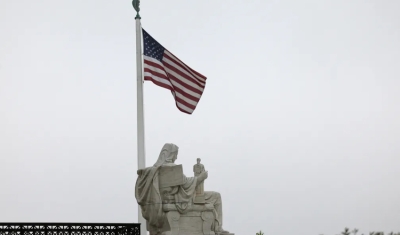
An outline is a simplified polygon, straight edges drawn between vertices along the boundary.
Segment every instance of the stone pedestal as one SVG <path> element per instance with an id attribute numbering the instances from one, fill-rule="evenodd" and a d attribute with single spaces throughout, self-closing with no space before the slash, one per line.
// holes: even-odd
<path id="1" fill-rule="evenodd" d="M 197 204 L 205 204 L 205 198 L 204 194 L 200 194 L 202 195 L 196 195 L 194 199 L 194 203 Z"/>
<path id="2" fill-rule="evenodd" d="M 163 209 L 166 211 L 166 215 L 171 228 L 171 230 L 163 233 L 162 235 L 216 235 L 213 231 L 213 223 L 215 219 L 213 212 L 208 208 L 202 206 L 194 207 L 192 211 L 183 214 L 179 214 L 178 212 L 174 210 L 173 205 L 164 205 Z"/>

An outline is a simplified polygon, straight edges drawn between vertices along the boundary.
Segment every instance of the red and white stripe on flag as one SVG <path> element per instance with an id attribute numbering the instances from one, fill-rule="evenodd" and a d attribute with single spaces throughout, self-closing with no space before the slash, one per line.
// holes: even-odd
<path id="1" fill-rule="evenodd" d="M 196 107 L 203 93 L 206 83 L 206 77 L 192 69 L 163 47 L 156 41 L 143 29 L 144 43 L 144 80 L 150 81 L 159 86 L 170 90 L 174 97 L 178 109 L 183 112 L 188 114 L 192 114 Z"/>

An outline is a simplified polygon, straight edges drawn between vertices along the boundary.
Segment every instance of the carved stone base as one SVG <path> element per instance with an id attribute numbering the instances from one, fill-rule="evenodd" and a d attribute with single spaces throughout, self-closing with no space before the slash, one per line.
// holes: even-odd
<path id="1" fill-rule="evenodd" d="M 176 211 L 171 211 L 166 214 L 169 225 L 171 230 L 162 234 L 169 235 L 179 235 L 180 227 L 179 221 L 180 219 L 180 214 Z"/>
<path id="2" fill-rule="evenodd" d="M 171 228 L 171 230 L 163 233 L 162 235 L 215 235 L 214 231 L 212 231 L 213 223 L 215 219 L 214 214 L 210 211 L 202 211 L 204 212 L 194 211 L 183 214 L 180 214 L 176 211 L 168 211 L 166 215 Z"/>
<path id="3" fill-rule="evenodd" d="M 206 202 L 205 203 L 205 198 L 204 194 L 200 195 L 196 195 L 193 202 L 196 204 L 205 204 Z"/>

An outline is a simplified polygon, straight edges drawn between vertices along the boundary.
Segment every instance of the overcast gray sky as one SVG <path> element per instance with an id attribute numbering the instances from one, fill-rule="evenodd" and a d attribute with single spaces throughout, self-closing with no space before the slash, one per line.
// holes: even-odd
<path id="1" fill-rule="evenodd" d="M 147 166 L 153 165 L 164 142 L 173 142 L 181 148 L 177 163 L 183 164 L 186 175 L 191 177 L 193 165 L 199 156 L 209 173 L 204 188 L 222 193 L 225 229 L 238 234 L 254 234 L 261 229 L 267 234 L 337 234 L 346 226 L 363 231 L 400 231 L 400 43 L 400 0 L 325 0 L 247 1 L 141 0 L 142 26 L 160 43 L 194 69 L 208 77 L 206 88 L 197 108 L 192 116 L 179 112 L 169 91 L 146 81 L 144 85 Z M 45 222 L 137 222 L 137 206 L 134 193 L 137 166 L 136 151 L 136 103 L 135 14 L 130 1 L 90 0 L 81 1 L 27 0 L 1 0 L 0 5 L 0 221 Z"/>

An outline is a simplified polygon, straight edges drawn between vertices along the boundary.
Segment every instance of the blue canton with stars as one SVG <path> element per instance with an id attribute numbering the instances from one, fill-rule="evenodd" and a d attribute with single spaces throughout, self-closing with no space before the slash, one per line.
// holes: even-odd
<path id="1" fill-rule="evenodd" d="M 143 33 L 144 49 L 144 55 L 147 56 L 151 57 L 161 62 L 161 60 L 162 60 L 165 48 L 160 44 L 153 38 L 143 29 L 142 28 Z"/>

